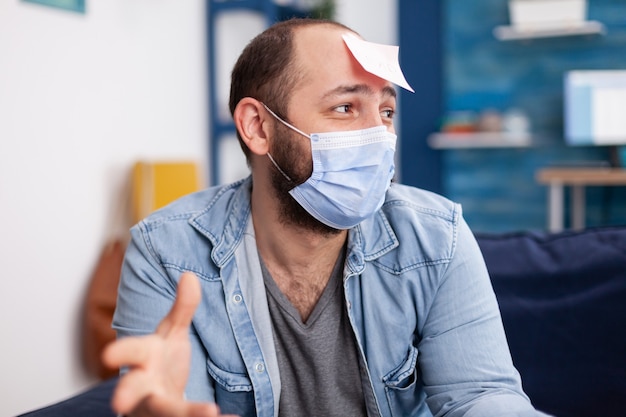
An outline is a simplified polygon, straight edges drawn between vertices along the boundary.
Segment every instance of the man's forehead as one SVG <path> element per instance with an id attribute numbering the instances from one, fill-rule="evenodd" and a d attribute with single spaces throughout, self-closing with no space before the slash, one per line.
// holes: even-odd
<path id="1" fill-rule="evenodd" d="M 329 24 L 325 25 L 316 25 L 300 28 L 295 38 L 301 41 L 300 57 L 305 59 L 309 56 L 329 53 L 328 51 L 340 49 L 341 53 L 349 56 L 350 60 L 355 60 L 361 68 L 367 72 L 410 91 L 415 92 L 406 80 L 399 65 L 399 47 L 365 41 L 354 32 L 342 27 Z"/>
<path id="2" fill-rule="evenodd" d="M 349 29 L 337 25 L 322 24 L 296 28 L 294 35 L 294 67 L 297 81 L 288 101 L 303 94 L 322 103 L 337 100 L 347 100 L 351 94 L 366 95 L 390 103 L 390 99 L 395 100 L 397 93 L 391 82 L 371 73 L 365 69 L 353 55 L 343 39 L 343 35 L 350 33 L 357 35 Z"/>
<path id="3" fill-rule="evenodd" d="M 343 39 L 353 56 L 366 71 L 383 79 L 408 90 L 414 92 L 406 80 L 400 66 L 398 57 L 399 47 L 368 42 L 351 33 L 342 34 Z"/>

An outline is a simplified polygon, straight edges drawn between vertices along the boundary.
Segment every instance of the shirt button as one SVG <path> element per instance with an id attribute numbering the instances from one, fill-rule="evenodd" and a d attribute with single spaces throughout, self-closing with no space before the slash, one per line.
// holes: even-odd
<path id="1" fill-rule="evenodd" d="M 237 293 L 238 294 L 234 294 L 232 299 L 235 304 L 239 304 L 241 303 L 243 299 L 241 294 Z"/>
<path id="2" fill-rule="evenodd" d="M 264 372 L 265 368 L 263 363 L 257 363 L 255 366 L 255 370 L 260 373 Z"/>
<path id="3" fill-rule="evenodd" d="M 349 300 L 347 303 L 347 308 L 350 309 L 351 309 L 351 303 Z"/>

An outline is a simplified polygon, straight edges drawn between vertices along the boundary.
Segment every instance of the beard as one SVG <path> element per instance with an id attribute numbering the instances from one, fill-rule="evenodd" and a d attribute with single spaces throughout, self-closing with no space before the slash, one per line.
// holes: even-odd
<path id="1" fill-rule="evenodd" d="M 270 178 L 273 194 L 279 205 L 279 220 L 283 225 L 295 226 L 303 230 L 326 236 L 337 235 L 342 231 L 329 226 L 321 222 L 308 213 L 289 193 L 290 190 L 305 182 L 312 174 L 312 159 L 302 157 L 302 146 L 297 145 L 306 138 L 279 123 L 275 123 L 273 133 L 275 146 L 271 153 L 276 163 L 291 180 L 287 179 L 272 163 L 271 167 Z"/>

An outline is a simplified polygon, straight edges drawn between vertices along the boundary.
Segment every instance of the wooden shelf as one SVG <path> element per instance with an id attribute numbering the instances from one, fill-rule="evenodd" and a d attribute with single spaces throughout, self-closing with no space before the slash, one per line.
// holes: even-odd
<path id="1" fill-rule="evenodd" d="M 434 133 L 430 135 L 427 140 L 430 147 L 434 149 L 456 149 L 479 148 L 503 148 L 526 147 L 532 146 L 533 142 L 533 138 L 531 134 L 514 134 L 502 132 L 478 132 L 474 133 Z"/>
<path id="2" fill-rule="evenodd" d="M 600 35 L 605 33 L 605 26 L 601 23 L 597 21 L 588 21 L 570 25 L 558 26 L 551 26 L 532 28 L 521 28 L 513 26 L 497 26 L 494 30 L 494 36 L 499 40 L 503 41 L 555 37 L 582 35 L 589 35 L 596 34 Z"/>

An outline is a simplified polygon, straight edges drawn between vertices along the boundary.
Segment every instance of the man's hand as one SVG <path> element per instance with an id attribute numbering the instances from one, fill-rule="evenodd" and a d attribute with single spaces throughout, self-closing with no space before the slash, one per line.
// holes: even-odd
<path id="1" fill-rule="evenodd" d="M 119 414 L 130 414 L 137 417 L 215 417 L 220 415 L 217 405 L 211 404 L 190 403 L 184 400 L 184 391 L 189 373 L 191 350 L 189 338 L 189 328 L 194 313 L 201 299 L 201 291 L 199 282 L 195 274 L 187 272 L 182 274 L 178 285 L 177 294 L 174 304 L 166 317 L 162 320 L 154 334 L 141 337 L 128 337 L 115 341 L 106 348 L 102 357 L 107 366 L 114 367 L 128 366 L 129 370 L 119 381 L 112 399 L 112 407 Z"/>

